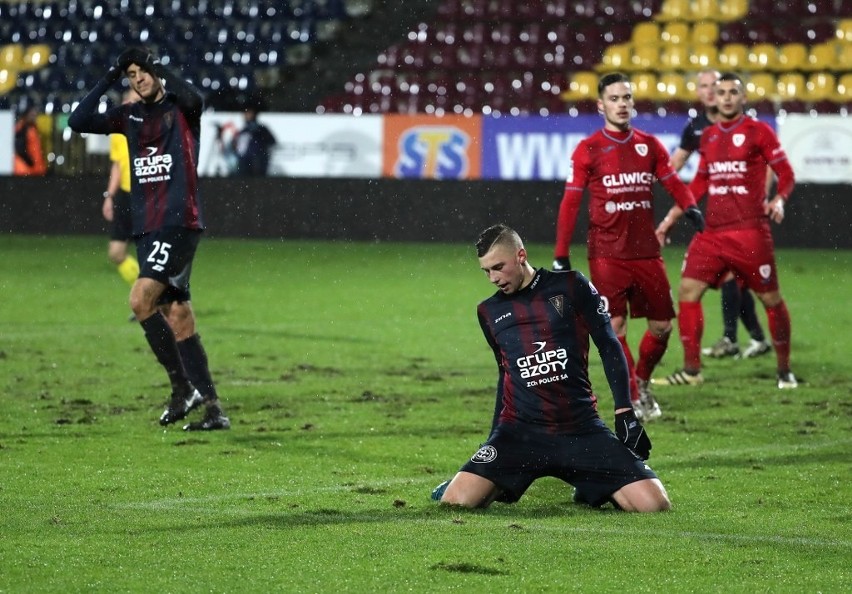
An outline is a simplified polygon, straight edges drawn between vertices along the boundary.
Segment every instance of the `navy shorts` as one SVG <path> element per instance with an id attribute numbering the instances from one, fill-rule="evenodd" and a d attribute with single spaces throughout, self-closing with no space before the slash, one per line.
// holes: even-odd
<path id="1" fill-rule="evenodd" d="M 151 278 L 168 286 L 159 300 L 158 304 L 189 301 L 191 297 L 190 292 L 190 278 L 193 259 L 203 231 L 176 227 L 167 227 L 162 229 L 141 235 L 136 238 L 137 257 L 140 267 L 139 278 Z"/>
<path id="2" fill-rule="evenodd" d="M 653 470 L 630 450 L 607 427 L 593 428 L 586 434 L 554 434 L 520 428 L 516 426 L 500 425 L 461 470 L 475 474 L 493 482 L 502 492 L 497 501 L 512 503 L 518 501 L 535 479 L 548 476 L 558 478 L 576 487 L 578 499 L 598 507 L 609 501 L 612 494 L 626 485 L 641 480 L 658 478 Z"/>
<path id="3" fill-rule="evenodd" d="M 132 219 L 130 201 L 130 194 L 119 189 L 113 197 L 113 217 L 110 234 L 110 239 L 114 241 L 128 241 L 132 239 Z"/>

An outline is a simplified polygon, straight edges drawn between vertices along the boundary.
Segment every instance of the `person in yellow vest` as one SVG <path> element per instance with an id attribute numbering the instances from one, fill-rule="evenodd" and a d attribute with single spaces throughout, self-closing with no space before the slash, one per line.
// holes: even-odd
<path id="1" fill-rule="evenodd" d="M 112 223 L 108 248 L 108 259 L 117 266 L 118 273 L 131 287 L 139 274 L 139 264 L 135 257 L 128 253 L 128 246 L 132 236 L 132 227 L 130 201 L 131 181 L 129 155 L 126 137 L 118 133 L 110 135 L 110 153 L 111 169 L 107 188 L 103 195 L 102 213 L 105 219 Z M 140 99 L 134 90 L 126 90 L 122 97 L 122 104 L 134 103 Z"/>

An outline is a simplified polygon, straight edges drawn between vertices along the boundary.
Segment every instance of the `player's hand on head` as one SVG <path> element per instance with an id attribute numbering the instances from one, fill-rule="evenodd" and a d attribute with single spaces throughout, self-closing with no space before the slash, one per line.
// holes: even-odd
<path id="1" fill-rule="evenodd" d="M 705 220 L 703 214 L 699 208 L 693 205 L 689 207 L 684 211 L 684 215 L 693 225 L 698 232 L 704 231 L 705 227 Z"/>
<path id="2" fill-rule="evenodd" d="M 554 259 L 552 266 L 552 270 L 557 271 L 564 271 L 571 270 L 571 265 L 569 257 L 565 256 L 566 257 L 558 257 Z"/>
<path id="3" fill-rule="evenodd" d="M 615 421 L 616 435 L 624 444 L 643 460 L 648 460 L 652 446 L 651 442 L 643 427 L 636 417 L 632 409 L 627 411 L 616 414 Z"/>
<path id="4" fill-rule="evenodd" d="M 142 68 L 151 71 L 155 64 L 159 64 L 159 60 L 156 56 L 145 49 L 137 47 L 131 47 L 124 50 L 116 59 L 115 66 L 123 72 L 132 64 L 136 64 Z"/>

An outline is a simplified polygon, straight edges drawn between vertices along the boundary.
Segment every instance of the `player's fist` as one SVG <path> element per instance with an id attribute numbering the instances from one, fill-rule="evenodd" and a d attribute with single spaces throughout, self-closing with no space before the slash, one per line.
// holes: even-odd
<path id="1" fill-rule="evenodd" d="M 566 271 L 571 269 L 571 265 L 569 257 L 559 257 L 554 259 L 552 266 L 552 270 L 557 271 Z"/>
<path id="2" fill-rule="evenodd" d="M 693 225 L 698 232 L 702 232 L 705 228 L 705 222 L 703 214 L 697 206 L 690 206 L 684 211 L 684 215 Z"/>
<path id="3" fill-rule="evenodd" d="M 624 412 L 616 414 L 615 421 L 616 435 L 624 444 L 643 460 L 647 460 L 650 454 L 652 447 L 651 441 L 645 432 L 644 428 L 635 416 L 633 410 L 629 410 Z"/>

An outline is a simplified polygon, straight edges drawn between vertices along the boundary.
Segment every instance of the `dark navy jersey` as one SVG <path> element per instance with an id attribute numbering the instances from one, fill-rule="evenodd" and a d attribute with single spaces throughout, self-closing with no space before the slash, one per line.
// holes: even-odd
<path id="1" fill-rule="evenodd" d="M 77 132 L 120 133 L 126 135 L 130 160 L 133 234 L 137 236 L 166 227 L 178 227 L 196 230 L 204 228 L 198 189 L 197 171 L 202 103 L 197 91 L 173 74 L 163 71 L 170 89 L 175 87 L 179 93 L 168 92 L 160 102 L 148 104 L 141 101 L 116 107 L 103 114 L 96 113 L 97 100 L 110 82 L 106 79 L 97 85 L 78 106 L 68 122 Z"/>
<path id="2" fill-rule="evenodd" d="M 696 117 L 690 118 L 683 131 L 680 143 L 680 148 L 691 153 L 699 149 L 702 132 L 713 123 L 707 116 L 705 111 L 701 111 Z"/>
<path id="3" fill-rule="evenodd" d="M 597 412 L 597 401 L 588 375 L 589 339 L 591 335 L 601 353 L 611 388 L 619 392 L 615 400 L 624 406 L 630 406 L 627 384 L 627 368 L 622 349 L 610 327 L 610 317 L 603 302 L 591 283 L 578 271 L 555 272 L 539 269 L 529 285 L 516 293 L 509 295 L 499 292 L 478 305 L 478 318 L 486 340 L 494 351 L 499 370 L 495 424 L 527 424 L 554 433 L 582 433 L 590 428 L 604 426 Z M 614 381 L 609 373 L 612 369 L 619 380 Z"/>

